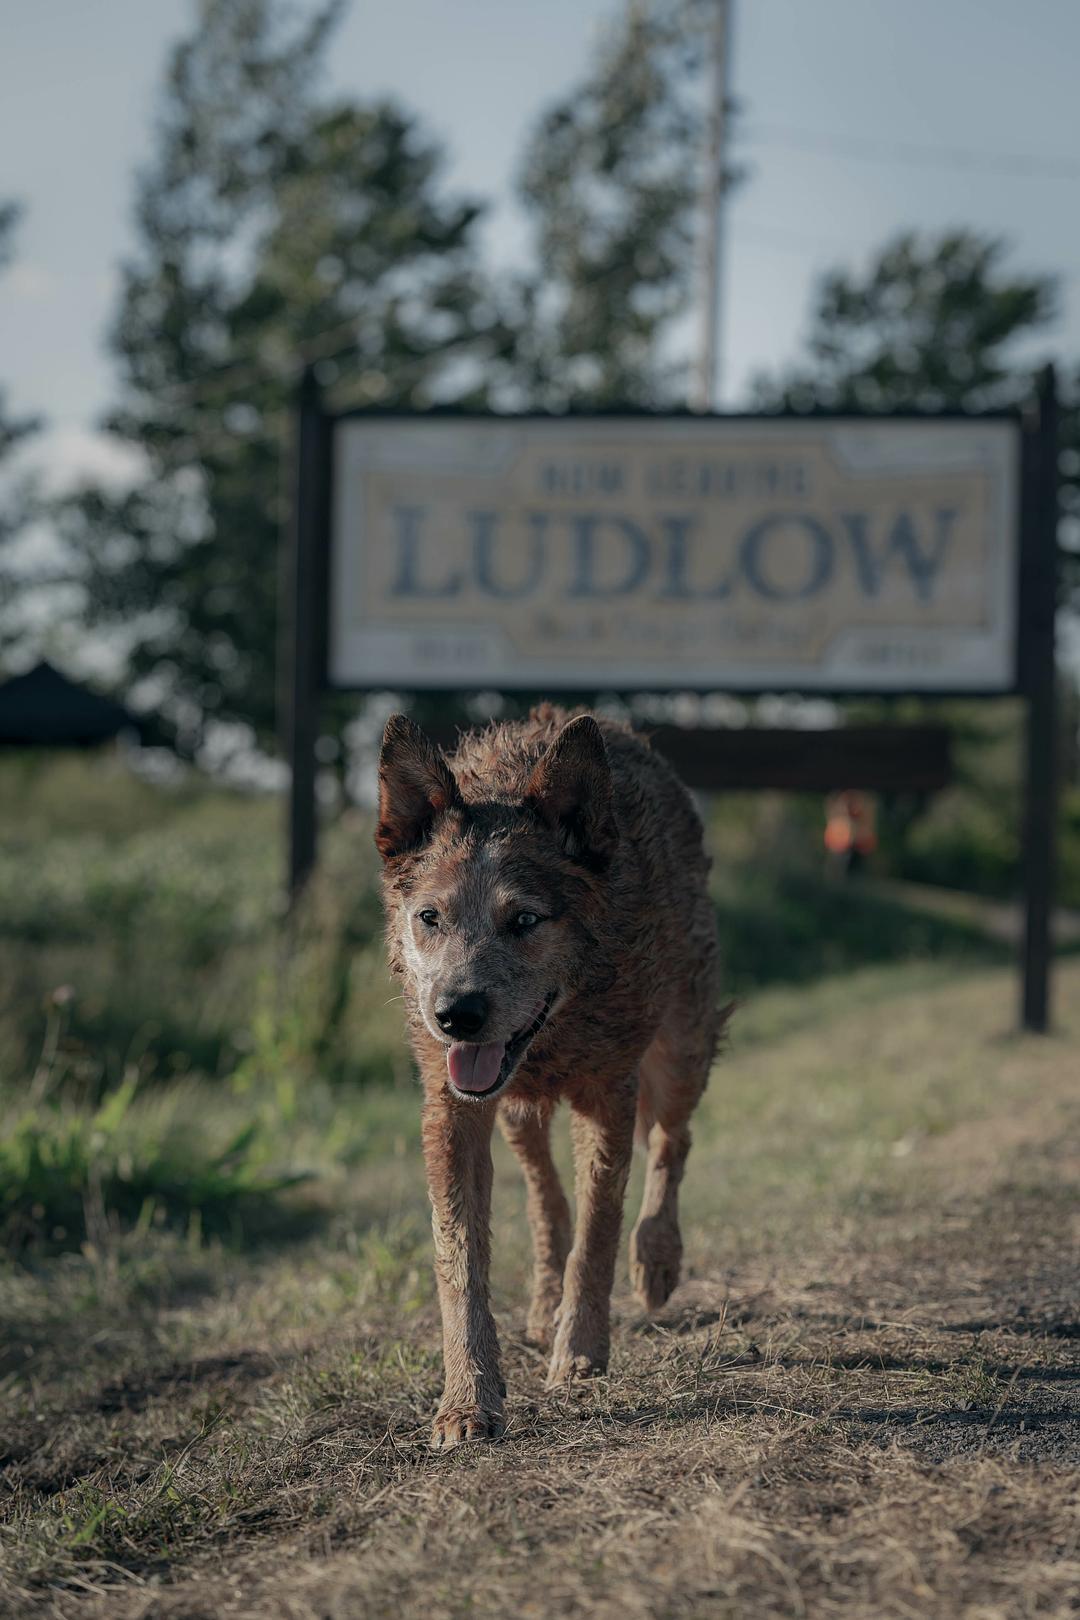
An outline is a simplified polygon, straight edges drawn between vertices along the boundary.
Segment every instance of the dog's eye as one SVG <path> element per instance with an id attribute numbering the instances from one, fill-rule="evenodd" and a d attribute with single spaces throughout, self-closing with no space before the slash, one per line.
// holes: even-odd
<path id="1" fill-rule="evenodd" d="M 420 921 L 429 928 L 433 928 L 437 925 L 438 919 L 438 912 L 433 908 L 426 908 L 419 911 L 417 915 Z"/>
<path id="2" fill-rule="evenodd" d="M 526 931 L 536 926 L 541 920 L 538 914 L 530 911 L 521 911 L 515 918 L 513 927 L 519 931 Z"/>

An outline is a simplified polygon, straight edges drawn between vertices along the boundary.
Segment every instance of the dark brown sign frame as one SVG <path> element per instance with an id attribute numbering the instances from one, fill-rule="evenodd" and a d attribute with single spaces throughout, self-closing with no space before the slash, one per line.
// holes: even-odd
<path id="1" fill-rule="evenodd" d="M 1022 1028 L 1044 1033 L 1049 1026 L 1052 897 L 1055 872 L 1057 749 L 1055 673 L 1055 618 L 1057 602 L 1058 410 L 1053 368 L 1047 367 L 1029 407 L 1021 413 L 902 412 L 860 417 L 857 413 L 814 413 L 815 420 L 1013 420 L 1020 431 L 1020 493 L 1015 678 L 1013 686 L 995 691 L 919 691 L 919 697 L 955 699 L 1020 695 L 1026 707 L 1023 867 L 1025 923 L 1022 953 Z M 319 705 L 328 683 L 328 623 L 334 426 L 348 417 L 415 419 L 416 412 L 377 410 L 326 412 L 313 369 L 304 374 L 296 399 L 292 507 L 283 580 L 282 701 L 284 744 L 290 764 L 288 875 L 290 893 L 296 896 L 314 865 L 317 845 L 316 769 Z M 673 736 L 667 743 L 686 777 L 696 756 L 701 765 L 690 785 L 714 790 L 775 786 L 783 788 L 885 786 L 921 791 L 942 785 L 948 776 L 947 741 L 938 728 L 925 728 L 920 740 L 897 728 L 894 757 L 889 758 L 888 732 L 830 733 L 820 768 L 811 769 L 789 733 L 787 756 L 750 736 L 730 749 L 730 733 L 694 732 L 692 750 Z M 620 419 L 688 417 L 693 413 L 628 410 L 597 413 Z M 447 407 L 423 413 L 425 417 L 492 417 Z M 745 413 L 716 416 L 723 422 L 792 420 Z M 743 762 L 717 760 L 718 747 L 741 753 Z M 880 691 L 857 693 L 845 688 L 833 697 L 880 696 Z M 845 739 L 847 780 L 832 780 L 844 760 Z M 510 420 L 541 420 L 545 413 L 528 412 Z"/>

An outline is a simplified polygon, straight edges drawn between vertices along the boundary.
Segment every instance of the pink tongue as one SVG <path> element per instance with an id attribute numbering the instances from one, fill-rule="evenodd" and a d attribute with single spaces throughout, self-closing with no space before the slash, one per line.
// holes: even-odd
<path id="1" fill-rule="evenodd" d="M 456 1042 L 449 1047 L 447 1054 L 447 1065 L 450 1078 L 455 1087 L 462 1091 L 475 1093 L 487 1091 L 494 1085 L 498 1077 L 505 1049 L 504 1043 L 492 1043 L 479 1045 Z"/>

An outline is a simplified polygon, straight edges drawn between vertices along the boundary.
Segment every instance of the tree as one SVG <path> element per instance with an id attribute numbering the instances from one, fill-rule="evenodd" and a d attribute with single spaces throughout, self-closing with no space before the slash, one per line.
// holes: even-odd
<path id="1" fill-rule="evenodd" d="M 887 411 L 908 408 L 977 410 L 1018 404 L 1032 394 L 1033 367 L 1019 363 L 1016 346 L 1039 331 L 1055 313 L 1056 289 L 1051 277 L 1011 275 L 1005 267 L 1006 245 L 1001 239 L 961 230 L 926 239 L 907 232 L 886 245 L 861 277 L 837 270 L 825 277 L 817 293 L 805 360 L 778 377 L 758 377 L 753 393 L 762 409 Z M 1019 845 L 1019 717 L 1013 709 L 957 703 L 934 707 L 934 717 L 948 722 L 956 740 L 957 786 L 924 817 L 925 804 L 908 801 L 887 805 L 882 827 L 902 870 L 912 876 L 976 887 L 981 878 L 990 887 L 1003 885 L 1015 871 Z M 920 719 L 926 714 L 921 700 L 896 698 L 855 709 L 865 718 Z"/>
<path id="2" fill-rule="evenodd" d="M 883 247 L 862 278 L 837 270 L 825 276 L 818 290 L 805 360 L 777 378 L 759 377 L 754 386 L 755 401 L 764 409 L 850 409 L 866 411 L 901 409 L 985 409 L 1014 403 L 1030 391 L 1030 375 L 1016 363 L 1013 346 L 1046 324 L 1056 312 L 1056 293 L 1053 278 L 1013 276 L 1004 272 L 1005 242 L 960 229 L 927 239 L 905 232 Z"/>
<path id="3" fill-rule="evenodd" d="M 548 406 L 600 407 L 622 404 L 663 404 L 685 392 L 684 370 L 664 348 L 670 333 L 688 306 L 692 290 L 702 121 L 697 82 L 703 60 L 705 7 L 700 0 L 654 0 L 629 6 L 602 43 L 593 69 L 542 116 L 528 144 L 518 186 L 534 227 L 537 268 L 521 285 L 519 378 L 530 400 Z"/>
<path id="4" fill-rule="evenodd" d="M 111 344 L 121 370 L 124 397 L 106 425 L 143 453 L 146 475 L 119 498 L 100 488 L 84 488 L 65 510 L 64 529 L 84 587 L 88 622 L 125 636 L 129 669 L 173 724 L 180 748 L 196 752 L 214 721 L 243 722 L 264 745 L 274 736 L 278 552 L 291 394 L 302 362 L 313 361 L 336 402 L 425 403 L 440 397 L 477 397 L 508 354 L 508 337 L 477 264 L 473 245 L 480 209 L 474 202 L 441 195 L 439 153 L 408 114 L 388 101 L 365 106 L 318 95 L 318 70 L 341 0 L 297 24 L 282 0 L 201 0 L 199 26 L 171 56 L 155 156 L 138 181 L 136 254 L 126 268 Z"/>
<path id="5" fill-rule="evenodd" d="M 25 580 L 25 571 L 16 567 L 11 559 L 12 544 L 25 529 L 36 508 L 32 484 L 27 478 L 15 478 L 0 499 L 0 657 L 20 636 L 16 607 L 18 596 Z M 36 418 L 16 417 L 9 414 L 5 391 L 0 387 L 0 468 L 9 462 L 14 452 L 40 426 Z M 0 273 L 11 263 L 19 211 L 16 204 L 9 202 L 0 203 Z"/>

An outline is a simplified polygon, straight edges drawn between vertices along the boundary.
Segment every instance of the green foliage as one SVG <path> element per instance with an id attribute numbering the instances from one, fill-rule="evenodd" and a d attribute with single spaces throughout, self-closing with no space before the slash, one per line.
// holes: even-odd
<path id="1" fill-rule="evenodd" d="M 210 721 L 243 722 L 263 745 L 273 740 L 276 717 L 277 548 L 282 524 L 289 404 L 300 360 L 318 362 L 320 380 L 335 389 L 335 403 L 425 404 L 437 397 L 475 397 L 495 373 L 507 340 L 473 253 L 479 207 L 440 194 L 441 155 L 408 114 L 386 101 L 367 106 L 319 97 L 317 76 L 338 3 L 297 24 L 279 0 L 208 0 L 196 31 L 172 53 L 154 155 L 138 181 L 136 256 L 127 264 L 111 342 L 125 390 L 107 425 L 145 458 L 145 475 L 123 494 L 88 486 L 62 509 L 62 526 L 85 597 L 85 618 L 98 630 L 121 624 L 130 642 L 129 671 L 171 722 L 181 751 L 196 751 Z"/>
<path id="2" fill-rule="evenodd" d="M 1059 853 L 1059 892 L 1064 903 L 1080 910 L 1080 786 L 1074 784 L 1066 788 L 1062 796 L 1061 817 L 1062 832 Z"/>
<path id="3" fill-rule="evenodd" d="M 922 722 L 947 726 L 951 740 L 953 779 L 948 787 L 933 796 L 888 796 L 882 801 L 879 828 L 883 863 L 893 876 L 984 895 L 1011 898 L 1020 892 L 1024 708 L 1018 701 L 927 703 L 920 699 L 902 698 L 880 703 L 853 705 L 852 718 L 901 724 Z M 1061 891 L 1062 904 L 1080 902 L 1080 891 Z"/>
<path id="4" fill-rule="evenodd" d="M 209 1139 L 185 1089 L 176 1085 L 148 1106 L 137 1106 L 138 1075 L 131 1074 L 93 1110 L 66 1102 L 21 1101 L 7 1093 L 0 1102 L 0 1246 L 16 1251 L 28 1247 L 77 1247 L 87 1240 L 101 1240 L 114 1225 L 182 1225 L 192 1237 L 255 1235 L 273 1219 L 279 1194 L 306 1178 L 302 1174 L 279 1170 L 271 1161 L 275 1147 L 252 1121 L 220 1145 Z"/>
<path id="5" fill-rule="evenodd" d="M 692 283 L 700 115 L 694 93 L 702 52 L 702 7 L 693 0 L 654 0 L 626 8 L 613 24 L 586 76 L 540 118 L 521 167 L 519 190 L 535 228 L 537 268 L 521 287 L 520 377 L 530 399 L 550 407 L 658 404 L 670 399 L 680 371 L 663 361 L 663 339 L 688 304 Z"/>
<path id="6" fill-rule="evenodd" d="M 931 915 L 862 887 L 858 881 L 838 882 L 808 870 L 784 869 L 774 873 L 758 872 L 733 883 L 718 882 L 716 889 L 719 933 L 730 986 L 737 995 L 767 985 L 809 983 L 862 966 L 941 959 L 979 961 L 1003 960 L 1008 953 L 990 943 L 978 928 Z"/>
<path id="7" fill-rule="evenodd" d="M 274 799 L 216 788 L 190 771 L 171 787 L 150 787 L 105 758 L 11 759 L 0 773 L 0 1077 L 13 1082 L 34 1066 L 58 987 L 65 989 L 57 1063 L 92 1096 L 132 1065 L 159 1076 L 197 1070 L 294 1088 L 318 1076 L 347 1083 L 397 1079 L 408 1072 L 395 989 L 385 967 L 369 819 L 356 813 L 327 828 L 318 875 L 286 938 L 283 926 L 281 805 Z"/>
<path id="8" fill-rule="evenodd" d="M 916 814 L 897 817 L 895 805 L 887 806 L 883 821 L 885 851 L 894 872 L 900 877 L 983 895 L 1011 898 L 1020 892 L 1023 756 L 1023 706 L 1008 700 L 998 704 L 955 704 L 934 706 L 934 719 L 949 726 L 953 747 L 954 781 Z M 1080 891 L 1060 891 L 1062 903 L 1073 904 L 1080 900 Z"/>
<path id="9" fill-rule="evenodd" d="M 191 772 L 172 787 L 151 787 L 105 757 L 26 756 L 7 760 L 0 774 L 0 1078 L 13 1082 L 34 1064 L 56 988 L 69 987 L 59 1061 L 94 1094 L 134 1062 L 170 1074 L 194 1067 L 218 1074 L 233 1067 L 257 982 L 270 955 L 279 915 L 279 816 L 276 804 L 264 798 L 214 789 Z"/>
<path id="10" fill-rule="evenodd" d="M 837 880 L 826 870 L 822 841 L 822 805 L 819 797 L 746 796 L 724 796 L 714 804 L 709 821 L 710 843 L 719 854 L 712 883 L 727 984 L 737 996 L 773 985 L 806 984 L 868 966 L 948 959 L 971 962 L 1000 960 L 1004 953 L 977 926 L 926 912 L 859 879 Z"/>
<path id="11" fill-rule="evenodd" d="M 32 483 L 26 479 L 13 480 L 0 499 L 0 656 L 19 636 L 21 627 L 13 612 L 23 574 L 14 569 L 5 555 L 11 543 L 23 530 L 37 507 Z M 14 417 L 8 413 L 5 392 L 0 386 L 0 470 L 12 454 L 40 425 L 35 419 Z M 20 214 L 17 206 L 10 202 L 0 202 L 0 274 L 12 259 L 14 232 Z"/>
<path id="12" fill-rule="evenodd" d="M 262 1088 L 272 1083 L 277 1095 L 292 1100 L 298 1088 L 318 1078 L 334 1085 L 407 1083 L 412 1070 L 404 1042 L 400 992 L 387 970 L 370 817 L 352 812 L 341 819 L 325 839 L 320 864 L 273 966 L 264 971 L 256 988 L 247 1052 L 237 1072 L 237 1084 Z"/>
<path id="13" fill-rule="evenodd" d="M 404 1040 L 400 993 L 385 966 L 376 862 L 367 814 L 348 812 L 324 828 L 321 863 L 301 909 L 286 929 L 283 922 L 281 804 L 273 797 L 226 791 L 189 772 L 167 787 L 133 779 L 118 761 L 81 757 L 8 760 L 0 772 L 0 1083 L 14 1088 L 42 1069 L 45 1046 L 50 1089 L 95 1103 L 135 1067 L 148 1087 L 179 1075 L 206 1073 L 288 1109 L 308 1087 L 408 1084 L 412 1068 Z M 725 795 L 709 812 L 719 920 L 732 987 L 804 982 L 863 963 L 986 952 L 978 934 L 860 889 L 827 881 L 821 860 L 821 800 Z M 1015 731 L 1003 723 L 996 743 L 984 730 L 991 711 L 967 706 L 970 736 L 957 705 L 959 780 L 920 818 L 897 804 L 882 815 L 880 870 L 993 895 L 1010 893 L 1016 861 Z M 1070 799 L 1063 823 L 1062 896 L 1080 904 L 1080 817 Z"/>
<path id="14" fill-rule="evenodd" d="M 820 282 L 804 361 L 775 378 L 760 376 L 755 383 L 756 402 L 764 409 L 850 409 L 868 411 L 959 408 L 982 409 L 1014 403 L 1030 392 L 1030 377 L 1018 368 L 1012 351 L 1017 341 L 1044 327 L 1056 311 L 1056 293 L 1053 278 L 1010 275 L 1005 270 L 1006 245 L 1001 239 L 961 230 L 923 237 L 907 231 L 885 245 L 862 276 L 835 269 Z"/>
<path id="15" fill-rule="evenodd" d="M 138 834 L 120 849 L 85 837 L 53 840 L 46 860 L 26 871 L 18 844 L 0 851 L 0 907 L 3 911 L 3 932 L 28 942 L 80 942 L 107 936 L 123 954 L 137 950 L 142 934 L 169 934 L 180 962 L 196 970 L 212 962 L 219 946 L 254 936 L 265 924 L 272 892 L 266 884 L 262 850 L 237 838 L 240 829 L 201 828 L 196 821 L 183 839 L 164 841 L 155 833 Z"/>

